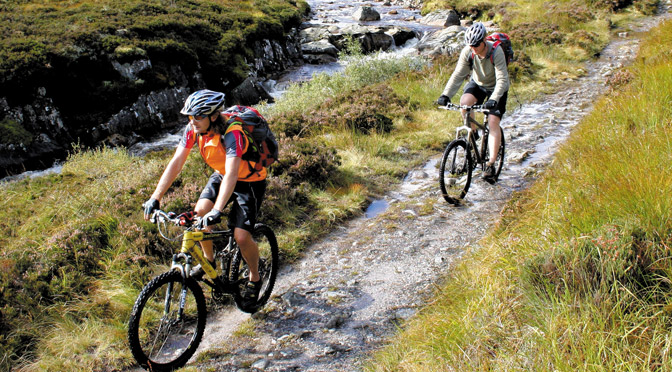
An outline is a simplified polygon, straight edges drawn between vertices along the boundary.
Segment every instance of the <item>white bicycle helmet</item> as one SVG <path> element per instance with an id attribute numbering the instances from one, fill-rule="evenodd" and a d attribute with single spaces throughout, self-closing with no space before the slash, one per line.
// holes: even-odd
<path id="1" fill-rule="evenodd" d="M 467 30 L 465 34 L 465 41 L 467 45 L 472 46 L 476 46 L 485 38 L 486 34 L 486 29 L 482 22 L 477 22 L 470 26 Z"/>
<path id="2" fill-rule="evenodd" d="M 210 115 L 224 105 L 225 101 L 225 95 L 226 94 L 205 89 L 204 90 L 200 90 L 193 93 L 186 99 L 184 106 L 180 112 L 182 114 L 186 115 L 199 116 Z"/>

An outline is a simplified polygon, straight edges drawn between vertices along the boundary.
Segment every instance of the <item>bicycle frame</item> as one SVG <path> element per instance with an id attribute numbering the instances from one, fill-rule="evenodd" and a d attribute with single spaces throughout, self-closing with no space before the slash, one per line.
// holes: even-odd
<path id="1" fill-rule="evenodd" d="M 485 163 L 486 159 L 484 160 L 486 141 L 482 141 L 480 150 L 479 149 L 473 134 L 472 124 L 484 132 L 483 139 L 488 138 L 489 134 L 489 128 L 487 124 L 489 111 L 483 108 L 479 105 L 470 106 L 464 105 L 449 104 L 445 106 L 440 106 L 440 108 L 448 110 L 464 110 L 466 111 L 463 116 L 463 125 L 457 128 L 455 138 L 465 138 L 468 146 L 474 149 L 475 160 L 476 164 L 481 164 Z M 485 116 L 482 124 L 475 120 L 471 115 L 472 112 L 482 112 Z"/>
<path id="2" fill-rule="evenodd" d="M 180 252 L 174 255 L 171 264 L 171 269 L 175 269 L 179 270 L 184 278 L 190 277 L 194 259 L 196 264 L 200 264 L 209 280 L 203 279 L 203 282 L 212 288 L 217 288 L 226 292 L 230 292 L 230 288 L 237 283 L 230 283 L 226 275 L 228 272 L 230 260 L 222 260 L 228 266 L 223 269 L 224 276 L 218 275 L 216 268 L 211 265 L 204 255 L 197 243 L 201 241 L 228 241 L 228 245 L 221 253 L 225 255 L 231 254 L 230 250 L 233 245 L 233 232 L 229 230 L 209 232 L 201 231 L 194 231 L 192 226 L 183 233 Z M 176 223 L 168 214 L 160 211 L 153 219 L 157 217 L 162 222 Z M 214 279 L 219 277 L 216 284 Z"/>

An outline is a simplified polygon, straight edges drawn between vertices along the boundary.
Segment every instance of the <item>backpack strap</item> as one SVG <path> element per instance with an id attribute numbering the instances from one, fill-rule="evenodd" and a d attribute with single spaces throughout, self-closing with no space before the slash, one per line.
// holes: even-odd
<path id="1" fill-rule="evenodd" d="M 494 56 L 496 48 L 500 46 L 501 44 L 501 40 L 496 40 L 493 44 L 490 53 L 490 59 L 493 65 L 494 65 Z"/>
<path id="2" fill-rule="evenodd" d="M 491 62 L 494 66 L 494 53 L 496 48 L 500 46 L 501 42 L 500 40 L 496 40 L 493 44 L 488 56 L 491 61 Z M 469 59 L 469 65 L 473 70 L 473 61 L 476 55 L 474 51 L 472 49 Z"/>
<path id="3" fill-rule="evenodd" d="M 245 128 L 245 126 L 242 122 L 242 120 L 235 116 L 230 118 L 226 123 L 230 123 L 225 133 L 225 134 L 234 131 L 239 131 L 243 133 L 247 140 L 247 145 L 244 151 L 243 157 L 251 151 L 259 152 L 259 149 L 257 149 L 252 136 Z M 259 162 L 255 162 L 254 167 L 249 159 L 242 159 L 241 157 L 241 161 L 247 164 L 248 168 L 248 175 L 241 179 L 247 179 L 251 177 L 255 174 L 261 172 L 263 166 Z"/>

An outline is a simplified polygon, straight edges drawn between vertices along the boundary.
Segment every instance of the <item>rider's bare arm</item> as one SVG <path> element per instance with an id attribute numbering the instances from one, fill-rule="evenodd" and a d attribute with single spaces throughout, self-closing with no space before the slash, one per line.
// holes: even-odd
<path id="1" fill-rule="evenodd" d="M 227 156 L 225 164 L 226 173 L 223 176 L 222 182 L 214 207 L 216 210 L 222 211 L 234 190 L 237 182 L 239 170 L 241 163 L 241 158 L 239 157 Z"/>
<path id="2" fill-rule="evenodd" d="M 178 146 L 175 153 L 163 173 L 152 196 L 155 200 L 161 200 L 162 197 L 182 170 L 191 149 L 180 146 Z"/>

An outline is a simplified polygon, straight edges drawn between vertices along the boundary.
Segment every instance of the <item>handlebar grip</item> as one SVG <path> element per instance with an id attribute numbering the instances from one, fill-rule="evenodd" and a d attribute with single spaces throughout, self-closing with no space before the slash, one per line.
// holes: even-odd
<path id="1" fill-rule="evenodd" d="M 187 212 L 184 212 L 177 216 L 179 226 L 191 226 L 196 215 L 196 211 L 191 211 Z"/>

